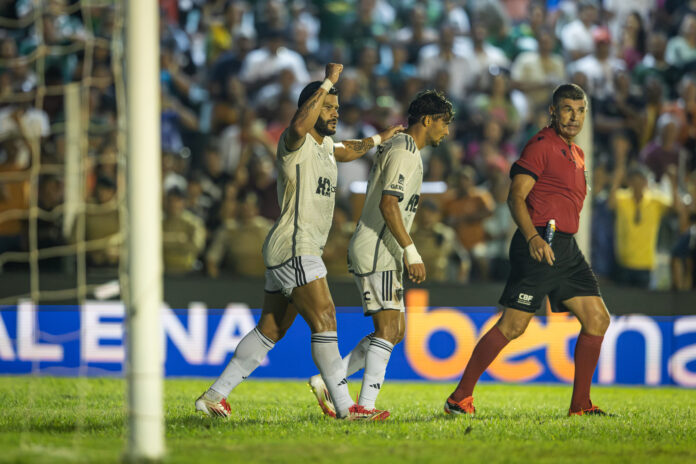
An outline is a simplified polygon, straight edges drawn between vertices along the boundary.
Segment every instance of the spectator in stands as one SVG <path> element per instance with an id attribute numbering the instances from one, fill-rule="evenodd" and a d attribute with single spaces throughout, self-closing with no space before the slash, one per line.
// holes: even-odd
<path id="1" fill-rule="evenodd" d="M 633 81 L 639 85 L 646 85 L 649 76 L 656 77 L 659 81 L 662 87 L 663 93 L 667 95 L 669 85 L 672 81 L 674 72 L 670 65 L 665 58 L 666 53 L 667 37 L 662 31 L 652 31 L 648 38 L 647 53 L 639 64 L 632 70 Z"/>
<path id="2" fill-rule="evenodd" d="M 646 52 L 647 34 L 642 16 L 634 11 L 628 15 L 624 23 L 623 29 L 619 40 L 617 44 L 618 49 L 616 55 L 618 58 L 623 59 L 626 64 L 626 68 L 630 71 L 642 60 Z"/>
<path id="3" fill-rule="evenodd" d="M 261 48 L 253 50 L 246 55 L 240 73 L 240 78 L 246 85 L 248 90 L 254 92 L 275 80 L 281 71 L 286 68 L 291 69 L 295 76 L 295 82 L 302 86 L 306 85 L 311 80 L 302 56 L 287 47 L 287 37 L 282 30 L 274 29 L 266 31 L 266 44 Z"/>
<path id="4" fill-rule="evenodd" d="M 427 161 L 427 168 L 425 172 L 424 179 L 425 182 L 442 182 L 447 180 L 447 178 L 452 171 L 452 161 L 448 152 L 446 151 L 437 150 L 436 152 L 431 154 Z"/>
<path id="5" fill-rule="evenodd" d="M 163 257 L 165 272 L 169 274 L 183 274 L 199 269 L 198 257 L 204 249 L 206 238 L 206 231 L 203 221 L 190 212 L 186 210 L 186 192 L 178 187 L 174 187 L 165 193 L 165 207 L 162 225 Z"/>
<path id="6" fill-rule="evenodd" d="M 97 179 L 93 197 L 87 207 L 85 218 L 85 241 L 90 242 L 99 240 L 102 242 L 100 247 L 87 253 L 87 261 L 89 265 L 96 267 L 114 267 L 118 265 L 122 240 L 120 226 L 120 214 L 118 208 L 116 195 L 117 187 L 113 179 L 102 176 Z M 81 239 L 76 223 L 72 228 L 72 237 L 73 243 Z"/>
<path id="7" fill-rule="evenodd" d="M 232 98 L 233 96 L 228 93 L 228 83 L 231 78 L 236 78 L 239 74 L 243 63 L 248 53 L 254 49 L 255 41 L 252 35 L 244 34 L 239 33 L 235 40 L 232 48 L 223 53 L 215 60 L 210 62 L 210 69 L 209 86 L 213 97 L 217 99 L 222 98 Z"/>
<path id="8" fill-rule="evenodd" d="M 652 75 L 647 77 L 643 85 L 645 100 L 642 111 L 641 124 L 639 128 L 639 148 L 643 148 L 656 136 L 657 122 L 664 109 L 664 95 L 662 83 L 657 75 Z"/>
<path id="9" fill-rule="evenodd" d="M 486 235 L 486 248 L 485 255 L 486 259 L 482 261 L 481 275 L 484 280 L 492 278 L 498 280 L 506 279 L 509 271 L 508 255 L 509 245 L 516 228 L 507 203 L 510 184 L 508 171 L 496 173 L 492 178 L 491 192 L 496 205 L 492 215 L 483 221 L 483 225 Z"/>
<path id="10" fill-rule="evenodd" d="M 524 52 L 518 55 L 511 67 L 511 76 L 514 87 L 524 92 L 530 107 L 535 108 L 548 106 L 548 96 L 556 86 L 563 82 L 566 77 L 565 68 L 562 57 L 554 53 L 555 39 L 552 32 L 547 29 L 541 29 L 537 38 L 539 46 L 537 51 Z"/>
<path id="11" fill-rule="evenodd" d="M 222 131 L 219 140 L 219 147 L 224 171 L 235 177 L 239 175 L 241 170 L 248 170 L 251 161 L 264 156 L 274 156 L 275 150 L 265 132 L 265 125 L 252 106 L 242 109 L 238 123 L 229 126 Z"/>
<path id="12" fill-rule="evenodd" d="M 419 205 L 416 221 L 411 232 L 411 238 L 419 251 L 428 272 L 428 279 L 435 282 L 456 281 L 464 281 L 468 278 L 469 264 L 466 252 L 458 242 L 454 229 L 442 222 L 440 208 L 431 200 L 426 200 Z"/>
<path id="13" fill-rule="evenodd" d="M 595 143 L 600 149 L 609 150 L 608 142 L 615 132 L 623 132 L 630 138 L 631 144 L 637 147 L 645 124 L 643 112 L 645 104 L 642 98 L 632 92 L 630 77 L 625 71 L 617 71 L 614 75 L 613 92 L 601 98 L 593 98 L 591 108 L 593 112 L 595 139 Z M 659 92 L 659 85 L 656 91 Z"/>
<path id="14" fill-rule="evenodd" d="M 246 90 L 244 85 L 239 78 L 234 75 L 229 75 L 224 82 L 224 86 L 220 94 L 220 98 L 216 99 L 211 109 L 209 128 L 208 132 L 217 138 L 227 127 L 238 123 L 242 112 L 248 105 Z"/>
<path id="15" fill-rule="evenodd" d="M 680 129 L 679 141 L 685 148 L 691 152 L 691 160 L 686 164 L 692 168 L 694 167 L 693 154 L 696 150 L 696 77 L 692 74 L 687 74 L 680 81 L 678 90 L 679 94 L 677 99 L 667 104 L 663 107 L 663 111 L 674 115 L 679 122 Z"/>
<path id="16" fill-rule="evenodd" d="M 481 138 L 472 142 L 467 148 L 467 162 L 472 164 L 476 167 L 477 171 L 487 178 L 500 172 L 508 172 L 512 162 L 515 158 L 516 154 L 515 148 L 511 143 L 507 142 L 503 128 L 496 118 L 491 117 L 487 117 L 483 124 Z"/>
<path id="17" fill-rule="evenodd" d="M 448 25 L 452 25 L 458 35 L 467 35 L 470 31 L 470 21 L 464 5 L 465 2 L 461 0 L 446 0 L 443 2 L 442 17 L 442 23 Z"/>
<path id="18" fill-rule="evenodd" d="M 641 152 L 639 156 L 640 161 L 648 167 L 654 176 L 655 180 L 660 182 L 669 165 L 680 166 L 686 159 L 686 153 L 678 141 L 678 137 L 681 129 L 677 118 L 668 112 L 659 117 L 657 123 L 656 136 Z"/>
<path id="19" fill-rule="evenodd" d="M 642 166 L 634 166 L 626 172 L 625 159 L 620 158 L 620 152 L 616 152 L 617 160 L 608 202 L 609 206 L 616 214 L 615 233 L 615 247 L 618 270 L 617 280 L 622 284 L 649 289 L 651 278 L 651 273 L 656 263 L 656 250 L 659 226 L 664 215 L 675 202 L 680 201 L 677 193 L 676 168 L 672 165 L 669 170 L 672 192 L 672 198 L 659 191 L 647 188 L 649 174 Z M 628 189 L 618 188 L 625 173 Z"/>
<path id="20" fill-rule="evenodd" d="M 404 27 L 395 33 L 395 39 L 399 42 L 405 45 L 407 52 L 407 63 L 414 65 L 418 64 L 421 49 L 427 45 L 433 44 L 438 41 L 438 33 L 432 28 L 428 27 L 426 13 L 424 6 L 420 3 L 416 3 L 411 10 L 409 20 L 405 23 L 409 25 Z M 455 32 L 458 29 L 454 28 Z"/>
<path id="21" fill-rule="evenodd" d="M 296 82 L 294 73 L 289 67 L 281 70 L 277 80 L 261 88 L 256 98 L 256 105 L 270 116 L 278 109 L 280 102 L 289 100 L 294 103 L 298 99 L 303 86 Z"/>
<path id="22" fill-rule="evenodd" d="M 415 66 L 407 62 L 408 56 L 408 51 L 405 45 L 394 41 L 391 45 L 391 62 L 388 66 L 382 63 L 376 68 L 376 73 L 381 76 L 386 76 L 392 89 L 397 93 L 402 92 L 407 80 L 417 75 L 417 70 Z"/>
<path id="23" fill-rule="evenodd" d="M 615 219 L 613 211 L 609 207 L 608 203 L 610 190 L 611 178 L 606 163 L 596 163 L 593 171 L 591 196 L 592 206 L 591 239 L 591 249 L 590 253 L 593 270 L 599 278 L 611 278 L 614 274 L 615 269 L 614 236 Z M 630 141 L 623 135 L 617 135 L 614 142 L 615 150 L 623 150 L 627 152 L 630 148 Z M 626 159 L 627 155 L 621 155 Z"/>
<path id="24" fill-rule="evenodd" d="M 593 37 L 593 33 L 597 26 L 596 24 L 599 15 L 597 4 L 591 0 L 583 0 L 579 2 L 577 19 L 565 25 L 560 34 L 561 41 L 565 54 L 569 61 L 575 61 L 594 52 L 595 48 L 595 41 Z"/>
<path id="25" fill-rule="evenodd" d="M 462 101 L 475 82 L 476 70 L 472 58 L 463 54 L 459 49 L 454 47 L 455 39 L 455 31 L 453 27 L 447 26 L 441 29 L 438 43 L 425 46 L 420 51 L 418 63 L 418 71 L 419 77 L 427 81 L 432 81 L 439 71 L 445 71 L 449 78 L 449 85 L 446 90 L 448 95 L 456 101 Z"/>
<path id="26" fill-rule="evenodd" d="M 62 179 L 54 175 L 44 175 L 39 178 L 38 195 L 38 206 L 43 214 L 36 219 L 36 225 L 37 239 L 36 246 L 39 250 L 67 244 L 63 232 L 62 216 L 56 208 L 63 203 L 64 195 L 64 187 Z M 40 258 L 39 265 L 40 270 L 63 270 L 63 257 Z M 23 223 L 24 229 L 24 251 L 31 251 L 33 247 L 31 242 L 30 223 L 31 219 L 25 219 Z"/>
<path id="27" fill-rule="evenodd" d="M 225 3 L 223 14 L 221 16 L 213 18 L 209 27 L 206 40 L 207 47 L 206 54 L 208 63 L 212 63 L 229 51 L 235 48 L 235 42 L 242 37 L 254 37 L 256 33 L 253 22 L 253 13 L 250 11 L 248 3 L 244 1 L 229 1 Z"/>
<path id="28" fill-rule="evenodd" d="M 356 7 L 356 12 L 353 20 L 347 23 L 344 37 L 349 48 L 350 58 L 350 62 L 355 65 L 359 64 L 361 54 L 365 47 L 374 47 L 376 43 L 384 43 L 387 39 L 387 27 L 390 22 L 388 18 L 391 17 L 393 22 L 395 13 L 392 7 L 384 2 L 378 2 L 374 0 L 358 0 Z"/>
<path id="29" fill-rule="evenodd" d="M 255 194 L 259 213 L 263 217 L 273 221 L 277 219 L 280 214 L 280 209 L 277 199 L 277 183 L 274 174 L 274 166 L 273 159 L 269 156 L 263 156 L 255 160 L 251 164 L 251 169 L 249 182 L 245 189 L 244 194 L 250 192 Z"/>
<path id="30" fill-rule="evenodd" d="M 502 68 L 506 69 L 510 67 L 510 61 L 501 49 L 485 41 L 488 34 L 485 24 L 482 22 L 476 22 L 473 27 L 471 45 L 472 49 L 470 53 L 476 67 L 473 88 L 477 90 L 490 87 L 490 71 Z"/>
<path id="31" fill-rule="evenodd" d="M 49 118 L 45 111 L 32 106 L 34 96 L 33 92 L 26 92 L 17 95 L 17 99 L 22 103 L 9 105 L 0 108 L 0 148 L 7 156 L 11 154 L 12 162 L 15 166 L 28 167 L 33 159 L 32 155 L 41 145 L 50 134 Z"/>
<path id="32" fill-rule="evenodd" d="M 696 275 L 696 211 L 689 212 L 685 207 L 680 214 L 680 235 L 676 244 L 671 251 L 672 290 L 688 291 L 696 287 L 696 282 L 694 278 Z"/>
<path id="33" fill-rule="evenodd" d="M 184 148 L 182 131 L 187 130 L 194 131 L 198 129 L 198 118 L 196 114 L 176 97 L 163 90 L 161 96 L 161 120 L 162 150 L 173 153 L 180 153 Z"/>
<path id="34" fill-rule="evenodd" d="M 0 220 L 0 253 L 7 251 L 17 251 L 21 248 L 22 226 L 22 221 L 18 218 L 13 219 L 11 211 L 15 212 L 25 210 L 29 207 L 30 187 L 28 170 L 32 162 L 34 150 L 39 148 L 42 140 L 49 134 L 49 123 L 47 115 L 43 111 L 31 107 L 28 101 L 17 105 L 10 105 L 0 108 L 0 176 L 13 176 L 8 179 L 0 178 L 0 213 L 9 214 L 9 218 Z M 19 97 L 29 97 L 32 95 L 24 94 Z"/>
<path id="35" fill-rule="evenodd" d="M 593 242 L 608 245 L 612 211 L 607 210 L 610 188 L 601 188 L 619 150 L 636 159 L 640 152 L 659 176 L 669 163 L 678 163 L 680 187 L 690 188 L 690 171 L 696 167 L 696 85 L 692 76 L 696 1 L 602 0 L 600 22 L 596 20 L 598 1 L 574 0 L 552 1 L 449 0 L 437 1 L 356 0 L 324 2 L 172 1 L 164 3 L 161 23 L 163 108 L 163 191 L 175 187 L 187 193 L 187 208 L 207 220 L 208 236 L 241 211 L 238 196 L 256 193 L 263 216 L 271 217 L 273 207 L 264 196 L 272 190 L 275 174 L 266 161 L 275 154 L 275 142 L 296 108 L 297 91 L 326 60 L 350 63 L 340 82 L 342 120 L 338 130 L 363 138 L 398 119 L 400 111 L 423 86 L 442 88 L 460 99 L 459 116 L 452 125 L 450 140 L 424 156 L 427 180 L 441 181 L 464 161 L 478 168 L 482 191 L 499 192 L 498 175 L 508 150 L 503 144 L 524 141 L 548 123 L 548 93 L 559 81 L 587 82 L 593 114 L 595 156 L 598 161 Z M 43 164 L 63 164 L 66 138 L 60 131 L 66 115 L 62 95 L 49 91 L 41 98 L 26 93 L 41 84 L 52 90 L 70 81 L 93 78 L 87 102 L 90 118 L 88 190 L 108 191 L 103 178 L 116 179 L 120 176 L 115 138 L 116 94 L 109 47 L 95 42 L 90 66 L 83 51 L 47 57 L 42 77 L 38 75 L 31 54 L 40 42 L 73 46 L 82 42 L 86 30 L 110 41 L 117 19 L 113 7 L 94 7 L 88 30 L 80 14 L 47 13 L 41 32 L 33 25 L 8 30 L 0 39 L 0 95 L 7 103 L 0 111 L 0 216 L 7 217 L 8 209 L 27 209 L 29 184 L 21 175 L 35 158 Z M 351 180 L 365 180 L 369 166 L 368 157 L 339 167 L 339 195 L 347 195 Z M 0 249 L 21 249 L 21 221 L 0 221 Z M 574 63 L 553 52 L 590 53 L 590 31 L 599 26 L 595 52 Z M 19 2 L 18 18 L 29 21 L 38 10 L 28 2 Z M 611 254 L 602 247 L 593 252 L 596 272 L 606 268 L 600 261 Z M 27 103 L 19 131 L 12 114 L 23 98 Z M 685 158 L 668 150 L 675 123 L 680 127 L 672 147 L 684 147 Z M 498 46 L 512 62 L 509 82 L 498 50 Z M 96 218 L 103 209 L 95 199 L 87 214 Z M 495 213 L 482 226 L 490 235 Z M 672 245 L 666 233 L 660 241 L 663 249 Z M 685 263 L 683 246 L 675 258 Z M 40 152 L 31 151 L 37 140 Z M 627 69 L 618 69 L 622 59 Z"/>
<path id="36" fill-rule="evenodd" d="M 355 78 L 356 78 L 359 96 L 365 101 L 373 101 L 375 96 L 375 78 L 376 80 L 375 69 L 379 62 L 378 51 L 376 44 L 372 43 L 367 43 L 357 51 L 355 71 Z"/>
<path id="37" fill-rule="evenodd" d="M 696 15 L 688 14 L 682 20 L 678 36 L 672 37 L 667 44 L 665 54 L 665 61 L 670 64 L 676 66 L 683 66 L 693 64 L 696 60 Z"/>
<path id="38" fill-rule="evenodd" d="M 527 19 L 513 27 L 510 33 L 506 34 L 507 31 L 491 31 L 491 39 L 493 44 L 504 50 L 509 59 L 514 60 L 521 52 L 538 51 L 538 43 L 536 37 L 538 37 L 547 17 L 546 2 L 542 0 L 536 0 L 531 2 L 527 11 Z"/>
<path id="39" fill-rule="evenodd" d="M 210 220 L 207 226 L 207 230 L 211 232 L 215 232 L 228 221 L 236 220 L 239 212 L 239 189 L 236 182 L 231 181 L 223 186 L 223 196 L 221 200 L 216 203 L 210 215 Z M 213 234 L 209 233 L 208 235 L 212 239 Z"/>
<path id="40" fill-rule="evenodd" d="M 479 93 L 473 103 L 475 110 L 472 115 L 476 123 L 482 124 L 486 117 L 494 118 L 502 127 L 507 134 L 514 135 L 518 133 L 521 122 L 519 113 L 511 99 L 511 92 L 509 80 L 509 72 L 501 68 L 490 68 L 490 91 Z"/>
<path id="41" fill-rule="evenodd" d="M 678 231 L 679 236 L 672 250 L 671 249 L 673 282 L 672 288 L 679 290 L 687 290 L 696 288 L 696 169 L 685 178 L 686 188 L 685 201 L 676 205 L 679 220 Z"/>
<path id="42" fill-rule="evenodd" d="M 469 254 L 474 267 L 474 272 L 486 265 L 481 263 L 485 258 L 485 242 L 486 236 L 483 221 L 494 214 L 495 203 L 490 193 L 486 190 L 476 186 L 476 171 L 470 166 L 464 166 L 454 175 L 454 188 L 451 198 L 443 202 L 443 212 L 446 224 L 454 228 L 460 243 Z"/>
<path id="43" fill-rule="evenodd" d="M 200 172 L 196 171 L 190 175 L 187 182 L 186 209 L 198 217 L 206 224 L 208 224 L 210 219 L 209 217 L 213 202 L 212 198 L 205 194 L 202 184 L 202 176 Z"/>
<path id="44" fill-rule="evenodd" d="M 602 27 L 593 29 L 592 36 L 595 44 L 593 53 L 587 55 L 569 64 L 568 71 L 571 74 L 576 71 L 581 71 L 587 76 L 590 87 L 586 89 L 591 96 L 597 98 L 606 98 L 613 93 L 614 78 L 616 71 L 625 69 L 625 63 L 621 60 L 611 56 L 611 38 L 607 28 Z"/>
<path id="45" fill-rule="evenodd" d="M 258 198 L 255 193 L 250 192 L 241 200 L 238 220 L 227 220 L 218 231 L 206 256 L 206 267 L 209 275 L 217 277 L 221 263 L 225 260 L 224 268 L 229 269 L 239 276 L 263 277 L 266 270 L 260 251 L 266 236 L 272 225 L 271 221 L 259 215 L 258 204 Z"/>
<path id="46" fill-rule="evenodd" d="M 261 40 L 264 40 L 274 35 L 279 30 L 285 37 L 289 37 L 290 29 L 289 13 L 284 2 L 279 0 L 268 0 L 264 2 L 255 2 L 255 28 Z"/>
<path id="47" fill-rule="evenodd" d="M 621 25 L 625 23 L 627 17 L 632 14 L 638 14 L 646 24 L 650 19 L 651 11 L 656 5 L 655 0 L 633 0 L 629 1 L 623 0 L 603 0 L 602 5 L 605 15 L 608 19 L 608 25 L 613 37 L 619 37 Z"/>

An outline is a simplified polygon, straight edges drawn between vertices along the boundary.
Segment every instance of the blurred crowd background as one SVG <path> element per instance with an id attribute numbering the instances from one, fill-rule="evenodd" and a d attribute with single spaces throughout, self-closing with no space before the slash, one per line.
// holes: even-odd
<path id="1" fill-rule="evenodd" d="M 641 287 L 684 290 L 693 288 L 696 241 L 696 0 L 547 0 L 272 0 L 248 1 L 160 0 L 163 212 L 164 261 L 167 274 L 202 273 L 214 278 L 264 275 L 260 246 L 278 214 L 275 162 L 276 143 L 295 112 L 298 93 L 310 81 L 323 79 L 327 61 L 345 64 L 339 83 L 340 121 L 335 140 L 368 137 L 394 123 L 405 123 L 405 110 L 419 89 L 434 88 L 445 91 L 457 109 L 448 138 L 436 148 L 422 149 L 428 193 L 424 194 L 411 234 L 427 266 L 429 280 L 465 283 L 506 279 L 508 269 L 507 248 L 515 228 L 506 204 L 510 167 L 530 136 L 547 124 L 551 91 L 563 81 L 580 84 L 589 95 L 594 161 L 587 201 L 592 204 L 591 264 L 600 279 Z M 89 269 L 113 269 L 119 265 L 119 210 L 100 206 L 114 204 L 124 183 L 118 161 L 118 81 L 115 77 L 111 39 L 119 26 L 116 7 L 102 4 L 86 8 L 72 0 L 47 0 L 39 12 L 31 0 L 0 1 L 0 15 L 14 26 L 0 29 L 0 176 L 0 253 L 29 250 L 28 218 L 11 213 L 29 208 L 31 185 L 26 175 L 38 158 L 43 166 L 61 166 L 65 161 L 65 112 L 62 94 L 42 91 L 91 78 L 87 107 L 89 126 L 85 223 L 68 234 L 63 224 L 64 180 L 58 167 L 54 173 L 43 171 L 35 188 L 39 210 L 38 244 L 41 249 L 72 244 L 83 229 L 86 242 L 107 244 L 87 251 Z M 370 155 L 339 166 L 336 212 L 324 255 L 331 279 L 349 279 L 345 252 L 362 205 L 358 182 L 368 179 Z M 49 257 L 40 261 L 41 270 L 71 271 L 75 260 Z M 28 266 L 6 259 L 4 271 Z M 40 147 L 40 157 L 31 156 L 34 145 Z"/>

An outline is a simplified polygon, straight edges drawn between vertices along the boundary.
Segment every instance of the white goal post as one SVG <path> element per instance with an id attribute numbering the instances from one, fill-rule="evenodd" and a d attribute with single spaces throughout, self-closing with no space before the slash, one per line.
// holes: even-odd
<path id="1" fill-rule="evenodd" d="M 128 387 L 128 407 L 129 427 L 126 453 L 128 460 L 159 460 L 164 454 L 163 388 L 163 348 L 161 323 L 162 289 L 161 216 L 160 92 L 159 73 L 159 13 L 157 0 L 127 0 L 126 26 L 127 163 L 127 280 L 127 355 L 126 372 Z"/>

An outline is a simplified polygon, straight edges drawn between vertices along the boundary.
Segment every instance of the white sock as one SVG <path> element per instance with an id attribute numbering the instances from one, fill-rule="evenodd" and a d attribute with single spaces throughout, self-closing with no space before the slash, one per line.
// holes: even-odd
<path id="1" fill-rule="evenodd" d="M 365 366 L 367 351 L 371 341 L 374 336 L 373 332 L 360 340 L 353 350 L 345 357 L 343 359 L 347 377 L 364 368 Z"/>
<path id="2" fill-rule="evenodd" d="M 265 358 L 268 352 L 274 347 L 275 343 L 270 339 L 261 333 L 257 328 L 253 328 L 239 343 L 236 349 L 233 357 L 221 375 L 212 385 L 211 389 L 227 397 L 231 391 L 258 367 Z"/>
<path id="3" fill-rule="evenodd" d="M 376 400 L 379 393 L 385 377 L 386 368 L 390 358 L 393 346 L 390 342 L 380 338 L 374 337 L 369 345 L 366 357 L 365 370 L 363 378 L 362 386 L 358 403 L 367 409 L 374 409 Z"/>
<path id="4" fill-rule="evenodd" d="M 344 365 L 339 352 L 338 348 L 336 331 L 328 331 L 326 332 L 316 333 L 311 335 L 311 351 L 313 359 L 322 376 L 331 397 L 338 416 L 343 417 L 347 416 L 349 407 L 353 405 L 353 401 L 350 396 L 345 375 Z"/>

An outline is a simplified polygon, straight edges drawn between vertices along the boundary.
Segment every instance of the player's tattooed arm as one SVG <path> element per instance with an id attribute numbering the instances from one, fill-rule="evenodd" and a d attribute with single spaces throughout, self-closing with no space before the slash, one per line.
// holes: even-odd
<path id="1" fill-rule="evenodd" d="M 285 145 L 288 150 L 293 151 L 301 147 L 307 134 L 315 125 L 320 115 L 324 103 L 324 99 L 329 92 L 324 88 L 319 87 L 310 98 L 305 101 L 298 109 L 293 117 L 285 137 Z M 338 80 L 339 76 L 343 69 L 343 65 L 335 63 L 329 63 L 326 67 L 326 78 L 334 85 Z"/>
<path id="2" fill-rule="evenodd" d="M 362 156 L 374 146 L 374 139 L 371 137 L 358 140 L 346 140 L 340 143 L 334 144 L 334 155 L 337 162 L 348 162 L 356 159 Z M 387 141 L 397 133 L 403 130 L 403 125 L 394 125 L 379 134 L 382 142 Z"/>
<path id="3" fill-rule="evenodd" d="M 371 137 L 366 139 L 354 140 L 346 140 L 342 142 L 334 144 L 334 155 L 337 162 L 347 162 L 358 158 L 365 154 L 368 150 L 374 147 L 374 141 Z"/>

